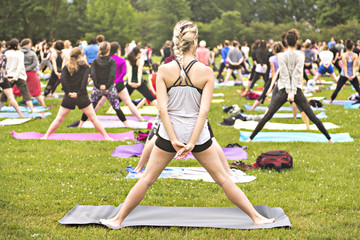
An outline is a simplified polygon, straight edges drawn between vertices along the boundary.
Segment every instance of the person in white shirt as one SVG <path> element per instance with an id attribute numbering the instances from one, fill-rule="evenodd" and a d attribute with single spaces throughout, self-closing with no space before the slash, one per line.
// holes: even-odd
<path id="1" fill-rule="evenodd" d="M 329 49 L 327 45 L 324 45 L 322 50 L 319 55 L 319 56 L 321 63 L 317 73 L 314 78 L 314 81 L 318 80 L 323 74 L 328 73 L 330 74 L 330 78 L 331 76 L 336 83 L 338 80 L 336 77 L 332 64 L 333 56 L 333 54 Z"/>
<path id="2" fill-rule="evenodd" d="M 4 53 L 7 59 L 6 69 L 9 83 L 10 83 L 12 87 L 16 85 L 20 91 L 23 97 L 24 102 L 25 101 L 31 112 L 34 112 L 33 104 L 32 101 L 27 84 L 26 83 L 27 78 L 24 61 L 24 53 L 19 50 L 19 43 L 18 39 L 11 39 L 9 43 L 9 50 Z M 6 95 L 2 92 L 0 103 L 0 108 L 7 100 Z"/>

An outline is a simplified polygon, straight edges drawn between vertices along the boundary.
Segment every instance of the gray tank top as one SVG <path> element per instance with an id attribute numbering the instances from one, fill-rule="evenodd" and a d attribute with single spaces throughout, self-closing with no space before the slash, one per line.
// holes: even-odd
<path id="1" fill-rule="evenodd" d="M 198 118 L 201 100 L 202 90 L 194 86 L 189 78 L 188 73 L 193 65 L 198 61 L 194 60 L 188 64 L 188 65 L 184 70 L 186 75 L 185 84 L 181 84 L 180 76 L 177 80 L 171 87 L 167 89 L 167 99 L 168 113 L 175 132 L 178 140 L 185 144 L 189 142 L 191 136 L 197 119 Z M 211 138 L 210 133 L 208 128 L 207 119 L 205 123 L 199 138 L 197 140 L 196 145 L 200 145 L 206 142 Z M 158 133 L 159 136 L 167 140 L 170 140 L 164 126 L 161 121 Z"/>

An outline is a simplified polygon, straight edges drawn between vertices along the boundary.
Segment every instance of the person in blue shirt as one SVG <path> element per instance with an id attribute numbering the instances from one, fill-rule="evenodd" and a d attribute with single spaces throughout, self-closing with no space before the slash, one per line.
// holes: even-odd
<path id="1" fill-rule="evenodd" d="M 221 50 L 221 56 L 222 56 L 220 68 L 218 74 L 217 79 L 223 79 L 222 73 L 226 65 L 226 60 L 228 53 L 230 49 L 229 47 L 230 43 L 228 40 L 225 40 L 224 42 L 224 46 Z"/>
<path id="2" fill-rule="evenodd" d="M 99 47 L 97 43 L 96 38 L 91 38 L 90 40 L 90 44 L 86 47 L 84 51 L 84 55 L 86 56 L 86 63 L 89 65 L 91 65 L 92 61 L 96 59 L 97 58 L 97 54 L 99 50 Z"/>

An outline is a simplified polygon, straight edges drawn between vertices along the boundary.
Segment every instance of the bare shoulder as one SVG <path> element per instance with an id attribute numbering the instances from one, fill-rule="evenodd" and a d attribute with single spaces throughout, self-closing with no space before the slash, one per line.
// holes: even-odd
<path id="1" fill-rule="evenodd" d="M 210 67 L 198 62 L 198 63 L 194 65 L 195 70 L 196 68 L 197 79 L 204 83 L 207 82 L 214 82 L 214 74 L 212 68 L 210 68 Z"/>

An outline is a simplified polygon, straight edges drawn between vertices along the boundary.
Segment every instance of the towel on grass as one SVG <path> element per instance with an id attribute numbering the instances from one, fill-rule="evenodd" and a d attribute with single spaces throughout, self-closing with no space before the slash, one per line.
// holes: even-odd
<path id="1" fill-rule="evenodd" d="M 49 136 L 48 140 L 91 140 L 95 141 L 104 140 L 106 139 L 99 133 L 54 133 Z M 34 132 L 28 132 L 18 133 L 14 131 L 12 131 L 12 136 L 17 139 L 40 139 L 40 138 L 45 135 L 40 133 Z M 133 130 L 128 132 L 122 133 L 108 133 L 108 135 L 116 141 L 119 141 L 134 140 L 134 134 Z"/>
<path id="2" fill-rule="evenodd" d="M 293 110 L 292 106 L 287 106 L 283 107 L 280 107 L 278 111 L 293 111 Z M 261 106 L 257 106 L 254 110 L 257 111 L 266 111 L 268 107 Z M 325 111 L 325 109 L 323 108 L 317 108 L 311 107 L 313 111 Z M 245 104 L 245 106 L 244 104 L 245 110 L 249 110 L 253 107 L 250 105 Z"/>
<path id="3" fill-rule="evenodd" d="M 279 123 L 267 122 L 263 128 L 263 129 L 276 130 L 307 130 L 306 128 L 306 124 L 291 124 Z M 258 124 L 260 122 L 254 121 L 243 121 L 239 119 L 238 118 L 235 122 L 234 127 L 236 129 L 245 129 L 254 130 Z M 323 122 L 323 124 L 326 129 L 330 129 L 339 128 L 339 126 L 329 122 Z M 310 125 L 310 130 L 318 130 L 317 126 L 315 125 Z"/>
<path id="4" fill-rule="evenodd" d="M 237 207 L 177 207 L 155 206 L 147 206 L 139 205 L 125 218 L 120 227 L 142 226 L 173 227 L 203 227 L 214 228 L 237 229 L 257 229 L 268 228 L 291 227 L 290 221 L 281 208 L 271 208 L 266 205 L 254 206 L 255 210 L 263 216 L 270 218 L 275 218 L 275 222 L 270 224 L 254 225 L 250 217 Z M 81 205 L 77 205 L 58 222 L 61 224 L 75 225 L 86 224 L 101 224 L 99 220 L 112 218 L 120 211 L 122 204 L 117 207 L 106 205 L 101 206 Z"/>
<path id="5" fill-rule="evenodd" d="M 51 112 L 37 113 L 33 113 L 23 112 L 23 115 L 27 118 L 43 118 L 51 115 Z M 20 118 L 19 114 L 15 112 L 0 112 L 0 118 Z"/>
<path id="6" fill-rule="evenodd" d="M 259 132 L 252 141 L 255 142 L 328 142 L 328 139 L 322 134 L 307 132 Z M 335 134 L 330 134 L 331 138 L 336 142 L 351 142 L 355 141 L 351 137 L 349 133 L 339 133 Z M 239 141 L 242 142 L 247 140 L 253 132 L 240 131 L 240 137 Z"/>
<path id="7" fill-rule="evenodd" d="M 16 125 L 21 124 L 27 122 L 31 120 L 31 118 L 20 118 L 16 119 L 7 119 L 0 122 L 0 126 L 11 125 Z"/>
<path id="8" fill-rule="evenodd" d="M 205 168 L 199 167 L 166 167 L 162 173 L 160 174 L 159 178 L 167 178 L 187 180 L 202 180 L 208 182 L 215 182 Z M 257 178 L 254 176 L 249 176 L 245 173 L 240 170 L 235 169 L 231 169 L 233 175 L 232 180 L 236 183 L 245 183 L 250 182 L 255 180 Z M 139 173 L 134 171 L 134 167 L 129 166 L 125 169 L 129 172 L 125 179 L 137 179 L 141 177 L 143 172 L 145 168 Z"/>
<path id="9" fill-rule="evenodd" d="M 15 108 L 12 106 L 3 106 L 0 111 L 5 112 L 16 112 Z M 34 106 L 34 110 L 37 111 L 44 111 L 49 110 L 49 108 L 45 108 L 41 106 Z M 23 112 L 31 112 L 29 108 L 28 107 L 20 106 L 19 107 L 22 113 Z"/>
<path id="10" fill-rule="evenodd" d="M 122 158 L 126 158 L 134 156 L 140 157 L 142 153 L 144 146 L 144 144 L 140 143 L 139 144 L 129 145 L 120 145 L 116 148 L 112 154 L 112 156 Z M 239 160 L 248 159 L 248 153 L 244 150 L 241 148 L 222 148 L 227 159 L 230 160 Z M 187 158 L 188 159 L 194 159 L 194 156 L 190 153 Z"/>
<path id="11" fill-rule="evenodd" d="M 143 115 L 157 115 L 158 113 L 158 109 L 154 106 L 145 106 L 137 110 Z M 132 114 L 128 107 L 121 107 L 121 109 L 125 115 L 132 115 Z M 115 110 L 111 107 L 110 107 L 106 113 L 109 114 L 116 114 Z"/>
<path id="12" fill-rule="evenodd" d="M 293 113 L 275 113 L 272 118 L 280 118 L 282 119 L 293 118 Z M 316 113 L 317 118 L 322 119 L 327 118 L 327 116 L 325 112 L 321 112 L 317 114 Z M 245 114 L 241 114 L 245 117 L 250 117 L 254 115 Z M 301 114 L 298 113 L 296 116 L 296 118 L 301 118 Z M 263 114 L 259 115 L 259 116 L 263 117 L 265 115 Z"/>

